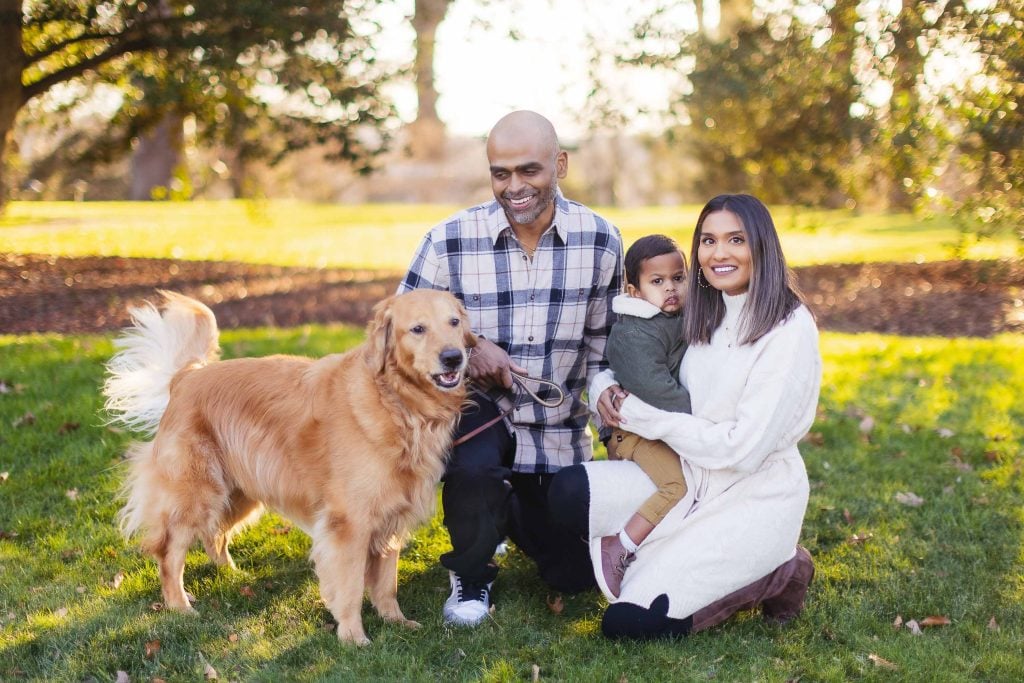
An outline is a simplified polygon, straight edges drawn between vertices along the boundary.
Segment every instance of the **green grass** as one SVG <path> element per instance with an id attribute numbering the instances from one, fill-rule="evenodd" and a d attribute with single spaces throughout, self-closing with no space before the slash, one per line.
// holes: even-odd
<path id="1" fill-rule="evenodd" d="M 724 681 L 966 680 L 1011 681 L 1024 679 L 1024 542 L 1022 463 L 1024 459 L 1024 337 L 1008 336 L 977 340 L 823 334 L 825 381 L 814 436 L 802 447 L 813 487 L 802 540 L 815 556 L 818 570 L 803 616 L 785 628 L 746 615 L 685 641 L 645 644 L 609 642 L 598 635 L 603 600 L 594 594 L 566 597 L 564 612 L 555 614 L 544 605 L 548 594 L 521 553 L 513 548 L 496 585 L 497 612 L 478 630 L 446 629 L 439 618 L 448 580 L 436 561 L 447 540 L 437 518 L 416 534 L 402 555 L 399 598 L 407 615 L 424 623 L 418 632 L 383 623 L 366 607 L 363 620 L 374 643 L 364 650 L 341 646 L 324 625 L 330 617 L 319 600 L 304 535 L 273 515 L 240 536 L 233 545 L 240 572 L 214 568 L 198 548 L 189 555 L 185 586 L 198 597 L 199 619 L 150 609 L 161 598 L 154 564 L 119 537 L 114 524 L 120 457 L 129 437 L 103 427 L 99 386 L 111 347 L 108 337 L 0 336 L 0 378 L 11 391 L 0 395 L 0 472 L 9 472 L 0 493 L 0 680 L 109 681 L 122 669 L 134 680 L 200 680 L 207 662 L 223 680 L 528 680 L 535 664 L 542 680 L 597 681 L 719 680 Z M 226 357 L 283 352 L 317 355 L 348 347 L 362 338 L 359 330 L 334 326 L 225 332 Z M 944 615 L 953 623 L 916 635 L 891 623 Z M 894 496 L 909 490 L 925 500 L 918 508 L 901 505 Z M 146 644 L 159 640 L 160 650 L 147 659 Z M 873 655 L 894 664 L 895 672 L 873 663 Z M 867 434 L 859 427 L 867 416 L 875 422 Z M 109 584 L 119 571 L 125 575 L 119 588 Z"/>
<path id="2" fill-rule="evenodd" d="M 0 218 L 0 252 L 179 258 L 195 260 L 239 260 L 256 263 L 405 270 L 414 249 L 428 228 L 457 210 L 457 206 L 425 205 L 325 205 L 287 201 L 186 202 L 182 203 L 92 202 L 12 202 Z M 854 214 L 844 211 L 815 211 L 775 206 L 774 213 L 791 266 L 831 262 L 931 261 L 951 258 L 959 233 L 948 216 L 921 221 L 907 214 Z M 668 234 L 687 246 L 700 206 L 598 209 L 622 230 L 627 245 L 642 235 L 657 232 Z M 964 256 L 978 260 L 1017 256 L 1020 244 L 1010 236 L 965 244 Z"/>

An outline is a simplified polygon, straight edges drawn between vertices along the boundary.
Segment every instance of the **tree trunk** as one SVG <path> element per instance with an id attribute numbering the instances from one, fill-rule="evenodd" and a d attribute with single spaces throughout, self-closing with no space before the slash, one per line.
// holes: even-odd
<path id="1" fill-rule="evenodd" d="M 9 136 L 14 126 L 15 119 L 19 110 L 24 103 L 21 76 L 24 55 L 22 51 L 22 16 L 20 0 L 0 0 L 0 210 L 7 201 L 7 191 L 4 174 L 5 153 Z"/>
<path id="2" fill-rule="evenodd" d="M 443 19 L 452 0 L 415 0 L 415 10 L 412 22 L 416 35 L 416 55 L 414 65 L 418 103 L 417 118 L 409 127 L 409 149 L 414 157 L 425 159 L 438 159 L 443 151 L 445 139 L 445 127 L 437 115 L 436 106 L 438 95 L 435 85 L 434 62 L 435 37 L 437 28 Z"/>
<path id="3" fill-rule="evenodd" d="M 753 0 L 720 0 L 720 18 L 716 33 L 716 38 L 723 41 L 732 39 L 743 25 L 751 23 L 753 19 Z"/>
<path id="4" fill-rule="evenodd" d="M 132 156 L 132 176 L 130 200 L 150 200 L 156 198 L 162 193 L 160 187 L 169 194 L 174 172 L 180 162 L 183 133 L 183 118 L 177 114 L 169 114 L 157 126 L 140 137 L 139 143 Z"/>

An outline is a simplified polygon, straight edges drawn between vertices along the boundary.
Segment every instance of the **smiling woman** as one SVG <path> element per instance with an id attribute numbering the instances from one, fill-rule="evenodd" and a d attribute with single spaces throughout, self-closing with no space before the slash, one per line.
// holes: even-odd
<path id="1" fill-rule="evenodd" d="M 746 292 L 750 283 L 751 257 L 747 236 L 743 223 L 736 214 L 724 209 L 706 216 L 699 237 L 699 246 L 697 252 L 700 269 L 698 273 L 711 286 L 732 295 L 737 295 Z"/>

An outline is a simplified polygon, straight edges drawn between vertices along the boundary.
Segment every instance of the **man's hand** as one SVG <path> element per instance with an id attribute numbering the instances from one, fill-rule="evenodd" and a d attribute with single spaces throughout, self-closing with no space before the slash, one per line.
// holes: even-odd
<path id="1" fill-rule="evenodd" d="M 623 421 L 619 410 L 621 403 L 629 394 L 620 385 L 612 385 L 605 390 L 599 397 L 597 405 L 597 410 L 603 424 L 612 427 L 619 427 Z"/>
<path id="2" fill-rule="evenodd" d="M 513 382 L 511 371 L 526 375 L 527 370 L 512 362 L 509 356 L 503 349 L 487 339 L 481 337 L 472 352 L 470 357 L 468 374 L 471 379 L 485 389 L 497 386 L 511 389 Z"/>

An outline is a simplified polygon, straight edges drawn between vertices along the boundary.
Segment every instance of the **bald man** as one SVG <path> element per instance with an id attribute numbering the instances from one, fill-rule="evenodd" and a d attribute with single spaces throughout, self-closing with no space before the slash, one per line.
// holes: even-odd
<path id="1" fill-rule="evenodd" d="M 398 292 L 425 287 L 450 291 L 465 305 L 479 342 L 470 361 L 474 405 L 465 409 L 455 438 L 468 437 L 453 448 L 444 478 L 442 506 L 453 549 L 440 557 L 450 574 L 451 593 L 443 608 L 445 622 L 473 626 L 486 619 L 491 603 L 491 587 L 499 569 L 494 561 L 495 548 L 507 538 L 536 562 L 541 577 L 557 591 L 576 592 L 595 586 L 587 546 L 567 529 L 579 528 L 580 520 L 563 520 L 551 514 L 550 481 L 557 470 L 592 458 L 588 408 L 580 396 L 595 374 L 606 367 L 604 349 L 613 318 L 611 300 L 620 293 L 622 281 L 622 244 L 617 228 L 582 205 L 563 198 L 557 181 L 567 175 L 568 159 L 550 122 L 538 113 L 517 110 L 501 119 L 489 133 L 486 148 L 494 200 L 459 212 L 433 228 L 422 241 Z M 512 372 L 555 382 L 566 398 L 557 407 L 545 407 L 514 387 Z M 558 398 L 556 391 L 541 389 L 538 394 L 546 403 Z"/>

